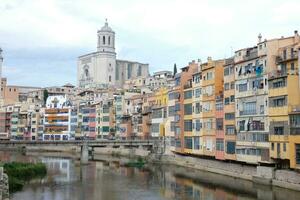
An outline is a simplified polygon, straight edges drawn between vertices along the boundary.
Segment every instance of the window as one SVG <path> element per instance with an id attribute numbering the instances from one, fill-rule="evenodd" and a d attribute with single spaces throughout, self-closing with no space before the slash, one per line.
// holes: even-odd
<path id="1" fill-rule="evenodd" d="M 105 122 L 109 122 L 109 116 L 103 116 L 102 121 Z"/>
<path id="2" fill-rule="evenodd" d="M 195 125 L 195 127 L 196 131 L 200 131 L 201 127 L 201 125 L 200 120 L 196 120 Z"/>
<path id="3" fill-rule="evenodd" d="M 193 141 L 192 137 L 184 137 L 185 144 L 184 142 L 185 146 L 184 144 L 185 148 L 190 149 L 192 149 L 193 145 Z"/>
<path id="4" fill-rule="evenodd" d="M 239 131 L 245 131 L 245 120 L 240 121 L 238 122 L 239 124 Z"/>
<path id="5" fill-rule="evenodd" d="M 102 132 L 109 132 L 109 126 L 103 126 L 102 128 Z"/>
<path id="6" fill-rule="evenodd" d="M 200 97 L 201 93 L 201 88 L 197 88 L 196 90 L 195 88 L 195 97 L 198 98 Z"/>
<path id="7" fill-rule="evenodd" d="M 151 132 L 155 133 L 159 133 L 159 128 L 160 124 L 158 123 L 153 123 L 151 126 Z"/>
<path id="8" fill-rule="evenodd" d="M 295 70 L 294 63 L 293 61 L 291 64 L 291 70 Z"/>
<path id="9" fill-rule="evenodd" d="M 116 64 L 115 75 L 115 79 L 118 80 L 119 80 L 119 66 L 117 62 Z"/>
<path id="10" fill-rule="evenodd" d="M 290 115 L 290 124 L 292 127 L 299 126 L 300 126 L 300 115 Z"/>
<path id="11" fill-rule="evenodd" d="M 184 99 L 191 99 L 193 95 L 193 90 L 188 90 L 190 91 L 185 91 L 184 94 Z"/>
<path id="12" fill-rule="evenodd" d="M 202 108 L 201 107 L 200 103 L 199 102 L 195 104 L 195 113 L 198 114 L 200 113 Z"/>
<path id="13" fill-rule="evenodd" d="M 130 79 L 132 74 L 132 66 L 129 62 L 127 66 L 127 78 Z"/>
<path id="14" fill-rule="evenodd" d="M 162 118 L 162 109 L 154 109 L 152 112 L 152 118 L 154 119 L 158 118 Z"/>
<path id="15" fill-rule="evenodd" d="M 256 114 L 256 102 L 247 102 L 243 104 L 243 111 L 240 112 L 240 115 L 250 115 L 254 114 L 252 115 Z"/>
<path id="16" fill-rule="evenodd" d="M 235 133 L 235 126 L 231 125 L 226 125 L 225 129 L 225 133 L 228 135 L 234 135 Z"/>
<path id="17" fill-rule="evenodd" d="M 271 150 L 274 151 L 274 143 L 271 143 Z"/>
<path id="18" fill-rule="evenodd" d="M 276 107 L 281 107 L 286 105 L 285 97 L 283 97 L 281 98 L 273 99 L 273 106 Z"/>
<path id="19" fill-rule="evenodd" d="M 194 137 L 194 149 L 198 149 L 196 150 L 200 149 L 200 138 L 198 137 Z"/>
<path id="20" fill-rule="evenodd" d="M 209 72 L 208 71 L 206 80 L 210 80 L 213 79 L 213 72 Z"/>
<path id="21" fill-rule="evenodd" d="M 226 153 L 229 154 L 235 154 L 235 142 L 229 142 L 229 140 L 226 144 Z"/>
<path id="22" fill-rule="evenodd" d="M 284 133 L 284 127 L 274 127 L 274 134 L 277 135 L 283 135 Z"/>
<path id="23" fill-rule="evenodd" d="M 300 164 L 300 144 L 295 144 L 296 152 L 296 164 Z"/>
<path id="24" fill-rule="evenodd" d="M 188 131 L 188 132 L 192 131 L 192 120 L 184 120 L 184 131 Z"/>
<path id="25" fill-rule="evenodd" d="M 103 36 L 103 40 L 101 41 L 103 41 L 103 45 L 105 45 L 105 36 Z"/>
<path id="26" fill-rule="evenodd" d="M 141 76 L 142 74 L 142 66 L 140 64 L 138 67 L 138 71 L 137 76 Z"/>
<path id="27" fill-rule="evenodd" d="M 235 87 L 235 82 L 234 81 L 230 83 L 230 89 L 234 89 Z"/>
<path id="28" fill-rule="evenodd" d="M 234 120 L 235 118 L 235 113 L 225 113 L 225 119 L 228 120 Z"/>
<path id="29" fill-rule="evenodd" d="M 216 121 L 216 129 L 219 130 L 223 130 L 223 118 L 217 118 Z"/>
<path id="30" fill-rule="evenodd" d="M 247 83 L 243 83 L 245 84 L 239 84 L 238 87 L 239 92 L 242 92 L 247 91 Z"/>
<path id="31" fill-rule="evenodd" d="M 230 87 L 229 83 L 225 83 L 224 85 L 224 89 L 225 91 L 230 89 Z"/>
<path id="32" fill-rule="evenodd" d="M 216 150 L 219 151 L 224 151 L 224 140 L 222 139 L 216 139 Z"/>
<path id="33" fill-rule="evenodd" d="M 169 106 L 168 109 L 168 115 L 169 117 L 174 116 L 175 116 L 175 106 Z"/>
<path id="34" fill-rule="evenodd" d="M 286 143 L 283 143 L 283 151 L 286 152 Z"/>
<path id="35" fill-rule="evenodd" d="M 230 98 L 228 97 L 226 98 L 225 99 L 225 105 L 229 105 L 230 101 Z"/>
<path id="36" fill-rule="evenodd" d="M 111 82 L 111 76 L 109 76 L 109 82 Z"/>
<path id="37" fill-rule="evenodd" d="M 233 95 L 230 96 L 230 101 L 231 103 L 235 101 L 235 96 Z"/>
<path id="38" fill-rule="evenodd" d="M 230 73 L 229 67 L 226 67 L 224 70 L 224 76 L 228 76 Z"/>
<path id="39" fill-rule="evenodd" d="M 184 115 L 191 115 L 192 113 L 192 104 L 184 104 Z"/>
<path id="40" fill-rule="evenodd" d="M 287 86 L 286 85 L 286 79 L 280 79 L 278 80 L 274 80 L 272 86 L 273 84 L 273 88 L 278 88 Z"/>
<path id="41" fill-rule="evenodd" d="M 170 126 L 171 132 L 174 132 L 176 127 L 176 122 L 171 122 Z"/>

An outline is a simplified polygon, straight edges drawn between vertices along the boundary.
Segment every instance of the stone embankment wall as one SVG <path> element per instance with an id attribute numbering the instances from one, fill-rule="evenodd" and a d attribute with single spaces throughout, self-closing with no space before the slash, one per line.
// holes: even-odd
<path id="1" fill-rule="evenodd" d="M 160 161 L 161 162 L 167 164 L 173 164 L 181 166 L 188 167 L 200 170 L 229 176 L 234 177 L 240 178 L 248 180 L 252 180 L 252 176 L 256 174 L 256 168 L 255 166 L 251 166 L 239 164 L 220 161 L 207 159 L 191 157 L 184 156 L 178 155 L 172 155 L 168 154 L 170 155 L 165 155 L 161 156 Z"/>
<path id="2" fill-rule="evenodd" d="M 243 179 L 252 181 L 255 183 L 266 185 L 271 185 L 294 190 L 300 191 L 300 173 L 295 171 L 285 169 L 283 170 L 277 170 L 272 167 L 259 166 L 249 165 L 245 165 L 237 163 L 233 163 L 208 159 L 192 157 L 185 156 L 174 154 L 168 154 L 166 155 L 157 156 L 152 155 L 151 159 L 153 162 L 157 162 L 187 167 L 199 170 L 210 172 Z"/>
<path id="3" fill-rule="evenodd" d="M 0 200 L 8 200 L 9 198 L 9 191 L 8 178 L 7 173 L 6 175 L 3 171 L 3 167 L 0 167 Z"/>

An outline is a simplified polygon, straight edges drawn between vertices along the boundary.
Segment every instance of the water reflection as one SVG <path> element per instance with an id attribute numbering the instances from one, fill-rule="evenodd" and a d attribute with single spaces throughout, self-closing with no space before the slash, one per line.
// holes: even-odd
<path id="1" fill-rule="evenodd" d="M 33 162 L 40 161 L 47 164 L 48 174 L 45 179 L 35 181 L 25 186 L 23 191 L 13 194 L 12 199 L 33 200 L 44 200 L 48 199 L 59 200 L 69 199 L 76 200 L 94 199 L 113 200 L 121 200 L 144 199 L 149 200 L 172 199 L 196 200 L 200 199 L 207 200 L 226 200 L 275 199 L 299 199 L 300 192 L 291 191 L 279 188 L 274 188 L 255 185 L 251 182 L 224 176 L 178 167 L 163 165 L 165 166 L 149 166 L 149 169 L 126 168 L 119 165 L 127 160 L 108 157 L 105 158 L 101 157 L 102 161 L 92 161 L 89 165 L 81 166 L 77 160 L 73 158 L 66 158 L 50 157 L 46 155 L 42 155 L 26 156 L 15 153 L 0 152 L 0 156 L 1 160 L 20 160 L 28 162 Z"/>

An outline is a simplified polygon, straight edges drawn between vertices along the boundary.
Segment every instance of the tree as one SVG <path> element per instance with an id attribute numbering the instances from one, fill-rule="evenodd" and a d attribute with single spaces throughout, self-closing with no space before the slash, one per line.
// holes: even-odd
<path id="1" fill-rule="evenodd" d="M 177 73 L 177 67 L 175 62 L 173 70 L 173 75 L 174 77 Z"/>
<path id="2" fill-rule="evenodd" d="M 42 100 L 44 100 L 44 104 L 46 104 L 46 101 L 49 95 L 47 90 L 45 89 L 43 92 L 44 99 Z"/>

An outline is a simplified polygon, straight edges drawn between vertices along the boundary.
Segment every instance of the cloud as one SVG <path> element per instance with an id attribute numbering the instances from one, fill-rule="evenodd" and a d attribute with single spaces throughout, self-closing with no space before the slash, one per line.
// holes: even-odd
<path id="1" fill-rule="evenodd" d="M 96 32 L 103 24 L 106 17 L 116 33 L 116 48 L 118 58 L 135 60 L 150 63 L 150 71 L 162 69 L 171 69 L 175 61 L 180 68 L 193 59 L 200 59 L 205 60 L 209 55 L 216 59 L 230 56 L 233 50 L 255 45 L 259 32 L 266 38 L 271 38 L 291 35 L 298 25 L 297 12 L 300 8 L 300 4 L 297 0 L 277 1 L 269 0 L 261 1 L 257 0 L 247 1 L 230 0 L 226 1 L 214 0 L 207 1 L 191 0 L 154 0 L 150 1 L 130 0 L 125 1 L 117 0 L 106 1 L 102 0 L 45 0 L 41 1 L 31 0 L 1 0 L 0 9 L 0 45 L 4 50 L 5 66 L 14 66 L 16 71 L 7 71 L 10 67 L 4 68 L 4 73 L 8 78 L 9 83 L 29 85 L 44 85 L 63 84 L 67 82 L 76 83 L 76 60 L 78 56 L 96 50 Z"/>

